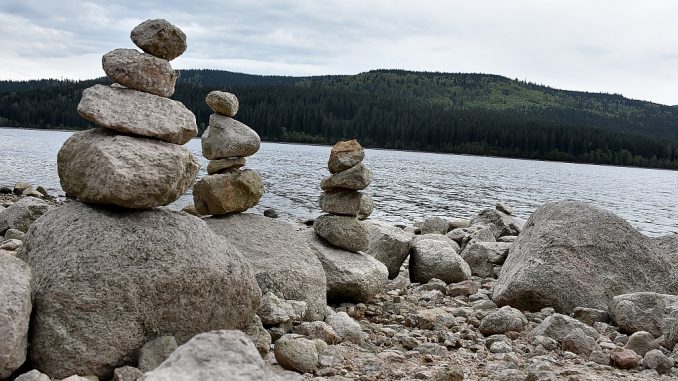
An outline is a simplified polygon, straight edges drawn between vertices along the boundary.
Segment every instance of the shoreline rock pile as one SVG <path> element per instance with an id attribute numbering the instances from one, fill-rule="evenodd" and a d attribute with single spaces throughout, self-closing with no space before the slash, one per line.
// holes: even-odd
<path id="1" fill-rule="evenodd" d="M 359 215 L 369 215 L 365 209 L 361 210 L 364 205 L 372 205 L 371 200 L 365 201 L 370 196 L 358 191 L 366 189 L 373 180 L 373 174 L 362 162 L 364 158 L 364 149 L 355 139 L 348 141 L 341 141 L 333 146 L 328 163 L 328 168 L 331 175 L 323 179 L 321 183 L 322 193 L 319 200 L 320 207 L 326 214 L 318 217 L 312 226 L 317 234 L 332 244 L 343 249 L 355 252 L 368 250 L 369 245 L 369 233 L 364 225 L 358 219 Z"/>
<path id="2" fill-rule="evenodd" d="M 264 192 L 263 181 L 256 171 L 248 169 L 239 169 L 246 164 L 246 157 L 253 155 L 260 149 L 260 138 L 256 132 L 246 125 L 234 119 L 239 107 L 238 98 L 233 94 L 220 91 L 211 91 L 206 98 L 206 102 L 214 113 L 210 116 L 209 125 L 203 134 L 201 142 L 203 156 L 209 160 L 207 169 L 208 175 L 196 183 L 193 190 L 193 198 L 196 211 L 202 215 L 222 215 L 243 212 L 257 204 Z"/>

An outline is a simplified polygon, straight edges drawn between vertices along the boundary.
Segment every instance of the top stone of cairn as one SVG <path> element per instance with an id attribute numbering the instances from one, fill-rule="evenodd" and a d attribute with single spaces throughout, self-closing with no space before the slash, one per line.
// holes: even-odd
<path id="1" fill-rule="evenodd" d="M 340 141 L 333 146 L 328 163 L 328 168 L 331 173 L 334 174 L 344 171 L 360 163 L 364 158 L 364 152 L 363 148 L 356 139 L 346 141 Z"/>
<path id="2" fill-rule="evenodd" d="M 186 35 L 177 27 L 165 20 L 161 19 L 146 20 L 133 29 L 130 36 L 132 41 L 145 52 L 154 56 L 168 60 L 172 60 L 182 54 L 187 49 Z"/>

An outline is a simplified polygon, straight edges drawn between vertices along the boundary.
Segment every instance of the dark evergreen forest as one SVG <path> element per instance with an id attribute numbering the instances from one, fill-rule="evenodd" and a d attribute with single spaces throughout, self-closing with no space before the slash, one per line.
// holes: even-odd
<path id="1" fill-rule="evenodd" d="M 413 72 L 397 70 L 381 70 L 347 76 L 293 77 L 251 75 L 213 70 L 183 70 L 172 98 L 182 102 L 195 113 L 201 133 L 205 129 L 210 112 L 203 99 L 210 90 L 232 91 L 240 99 L 240 110 L 236 118 L 252 127 L 267 141 L 332 144 L 338 140 L 356 138 L 365 146 L 374 147 L 608 164 L 678 169 L 678 108 L 624 98 L 620 95 L 566 91 L 494 75 Z M 89 124 L 77 115 L 76 109 L 82 90 L 96 83 L 110 83 L 106 78 L 84 81 L 45 80 L 17 82 L 0 80 L 0 125 L 52 129 L 85 129 Z"/>

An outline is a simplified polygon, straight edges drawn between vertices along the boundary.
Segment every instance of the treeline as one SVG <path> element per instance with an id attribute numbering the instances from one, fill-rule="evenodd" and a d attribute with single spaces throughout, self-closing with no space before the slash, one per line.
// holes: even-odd
<path id="1" fill-rule="evenodd" d="M 182 102 L 195 113 L 201 133 L 205 129 L 211 112 L 204 101 L 205 94 L 214 89 L 223 89 L 237 94 L 241 108 L 236 118 L 254 128 L 264 140 L 273 141 L 332 144 L 341 139 L 356 138 L 367 147 L 415 150 L 538 159 L 678 169 L 678 144 L 673 136 L 678 130 L 675 108 L 626 99 L 617 95 L 566 92 L 495 76 L 476 74 L 448 74 L 377 71 L 354 76 L 335 76 L 304 78 L 255 76 L 224 72 L 191 70 L 182 72 L 173 98 Z M 78 82 L 59 81 L 7 91 L 0 82 L 0 125 L 8 125 L 43 128 L 85 128 L 89 125 L 77 115 L 76 107 L 83 89 L 95 83 L 108 83 L 105 79 Z M 503 100 L 496 100 L 496 94 L 504 94 Z"/>

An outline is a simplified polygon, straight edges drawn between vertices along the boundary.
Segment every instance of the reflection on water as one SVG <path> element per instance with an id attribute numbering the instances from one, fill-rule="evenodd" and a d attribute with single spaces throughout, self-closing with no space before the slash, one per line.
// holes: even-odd
<path id="1" fill-rule="evenodd" d="M 382 150 L 366 150 L 365 164 L 374 172 L 375 180 L 367 190 L 375 200 L 374 218 L 400 223 L 412 222 L 426 216 L 469 217 L 501 200 L 513 206 L 517 216 L 526 218 L 539 206 L 548 201 L 567 199 L 583 200 L 612 211 L 626 219 L 641 231 L 652 236 L 678 232 L 678 203 L 675 194 L 678 187 L 678 172 L 671 171 L 467 156 Z M 263 143 L 259 152 L 248 159 L 247 167 L 257 170 L 264 179 L 267 192 L 254 210 L 259 212 L 272 207 L 287 219 L 302 220 L 319 216 L 318 198 L 320 180 L 329 173 L 326 168 L 330 147 L 289 144 Z M 45 187 L 55 193 L 62 193 L 56 170 L 56 153 L 71 132 L 0 129 L 0 185 L 10 185 L 21 179 Z M 201 176 L 205 175 L 207 162 L 200 154 L 200 140 L 194 139 L 186 145 L 202 160 Z M 192 200 L 188 193 L 171 206 L 182 207 Z"/>

